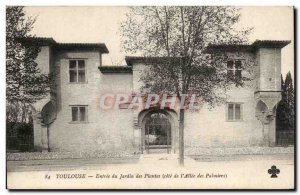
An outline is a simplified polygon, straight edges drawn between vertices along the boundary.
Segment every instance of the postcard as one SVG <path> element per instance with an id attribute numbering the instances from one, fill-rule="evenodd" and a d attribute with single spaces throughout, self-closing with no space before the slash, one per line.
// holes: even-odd
<path id="1" fill-rule="evenodd" d="M 7 189 L 94 189 L 98 190 L 143 189 L 173 190 L 180 189 L 209 190 L 295 190 L 295 120 L 294 7 L 282 6 L 275 7 L 193 6 L 136 6 L 132 7 L 68 6 L 60 7 L 40 6 L 6 6 L 6 139 Z"/>

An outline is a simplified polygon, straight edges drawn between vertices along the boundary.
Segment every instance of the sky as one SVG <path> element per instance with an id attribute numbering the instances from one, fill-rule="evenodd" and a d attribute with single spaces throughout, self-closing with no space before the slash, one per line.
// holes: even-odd
<path id="1" fill-rule="evenodd" d="M 105 43 L 110 53 L 103 55 L 103 65 L 125 65 L 124 57 L 131 54 L 121 51 L 120 26 L 121 22 L 126 20 L 126 14 L 129 10 L 128 7 L 26 7 L 25 9 L 27 16 L 37 17 L 32 33 L 41 37 L 52 37 L 58 42 L 101 43 Z M 289 70 L 294 77 L 294 34 L 293 7 L 241 7 L 240 27 L 255 27 L 249 38 L 251 43 L 257 39 L 264 40 L 289 40 L 293 41 L 289 45 L 282 49 L 282 74 L 285 75 Z"/>

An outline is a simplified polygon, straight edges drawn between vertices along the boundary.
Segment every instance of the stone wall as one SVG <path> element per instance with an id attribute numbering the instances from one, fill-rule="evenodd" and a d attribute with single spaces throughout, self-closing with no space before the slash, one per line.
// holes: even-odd
<path id="1" fill-rule="evenodd" d="M 132 150 L 133 147 L 132 110 L 102 110 L 99 105 L 100 97 L 102 93 L 117 93 L 121 92 L 125 93 L 130 92 L 132 87 L 131 74 L 102 74 L 98 69 L 100 62 L 100 53 L 93 51 L 59 51 L 55 57 L 55 65 L 59 69 L 57 94 L 58 98 L 58 109 L 57 118 L 54 123 L 50 126 L 50 145 L 51 151 L 81 151 L 85 152 L 94 151 L 112 151 Z M 68 61 L 73 58 L 82 58 L 86 60 L 86 73 L 87 83 L 69 83 L 69 65 Z M 88 121 L 80 123 L 72 121 L 71 109 L 70 105 L 87 105 L 88 109 Z"/>
<path id="2" fill-rule="evenodd" d="M 281 89 L 281 81 L 280 77 L 281 73 L 281 49 L 275 48 L 261 48 L 258 50 L 259 62 L 259 90 L 262 91 L 280 91 Z"/>
<path id="3" fill-rule="evenodd" d="M 203 105 L 198 112 L 187 111 L 185 123 L 185 143 L 186 147 L 236 147 L 260 145 L 262 140 L 262 126 L 255 116 L 255 110 L 254 89 L 250 88 L 241 88 L 237 89 L 234 89 L 228 92 L 228 102 L 242 103 L 242 121 L 227 121 L 227 105 L 218 105 L 211 109 L 208 105 Z"/>
<path id="4" fill-rule="evenodd" d="M 48 46 L 41 46 L 40 48 L 40 52 L 38 56 L 35 61 L 38 65 L 38 67 L 42 73 L 48 74 L 50 71 L 51 65 L 50 61 L 51 63 L 51 48 Z"/>
<path id="5" fill-rule="evenodd" d="M 51 151 L 60 152 L 60 151 L 73 152 L 90 152 L 101 151 L 116 152 L 125 151 L 135 152 L 139 151 L 141 143 L 141 126 L 138 125 L 138 121 L 139 113 L 143 110 L 114 109 L 106 110 L 100 109 L 100 96 L 106 93 L 116 94 L 120 93 L 127 94 L 138 93 L 141 85 L 140 78 L 141 73 L 146 70 L 147 65 L 141 63 L 133 64 L 133 73 L 102 73 L 97 69 L 100 65 L 101 54 L 97 51 L 89 50 L 61 50 L 53 52 L 53 59 L 54 69 L 57 73 L 56 80 L 57 84 L 56 93 L 57 115 L 56 120 L 49 126 L 49 143 Z M 263 141 L 263 126 L 260 121 L 256 118 L 256 106 L 257 100 L 254 95 L 257 90 L 275 90 L 280 89 L 280 50 L 274 49 L 259 49 L 256 55 L 245 53 L 238 56 L 241 59 L 248 59 L 253 62 L 258 62 L 251 67 L 248 73 L 252 75 L 254 80 L 247 82 L 245 88 L 238 88 L 234 87 L 230 90 L 226 92 L 227 102 L 242 103 L 242 121 L 227 121 L 226 115 L 227 109 L 227 104 L 222 104 L 210 109 L 208 105 L 202 105 L 200 111 L 187 111 L 185 117 L 185 144 L 186 148 L 223 147 L 244 147 L 261 145 Z M 69 83 L 69 59 L 80 59 L 86 60 L 86 83 Z M 88 121 L 79 123 L 77 122 L 72 122 L 71 105 L 86 105 L 88 109 Z M 43 46 L 37 62 L 43 66 L 47 66 L 47 62 L 51 63 L 51 53 L 50 49 Z M 35 135 L 45 134 L 35 127 Z M 235 58 L 235 54 L 231 52 L 230 57 Z M 47 67 L 42 67 L 42 71 L 47 71 Z M 178 118 L 173 118 L 174 121 L 178 122 Z M 178 145 L 178 142 L 173 144 Z M 172 133 L 178 133 L 178 131 Z"/>

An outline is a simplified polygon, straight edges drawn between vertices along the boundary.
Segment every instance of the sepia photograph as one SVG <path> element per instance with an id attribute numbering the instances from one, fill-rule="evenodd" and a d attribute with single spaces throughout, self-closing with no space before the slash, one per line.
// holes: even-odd
<path id="1" fill-rule="evenodd" d="M 295 49 L 294 20 L 295 8 L 290 6 L 34 6 L 5 6 L 6 12 L 6 153 L 6 189 L 11 190 L 34 189 L 153 190 L 295 190 L 296 143 L 295 72 Z"/>

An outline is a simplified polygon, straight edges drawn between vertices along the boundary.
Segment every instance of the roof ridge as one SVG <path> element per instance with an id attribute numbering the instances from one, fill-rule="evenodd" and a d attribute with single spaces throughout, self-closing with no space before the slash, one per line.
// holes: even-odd
<path id="1" fill-rule="evenodd" d="M 223 44 L 225 43 L 219 44 L 210 44 L 206 47 L 205 52 L 209 53 L 214 51 L 217 50 L 222 50 L 237 51 L 238 49 L 240 50 L 249 51 L 253 51 L 260 47 L 273 48 L 282 48 L 292 42 L 289 40 L 262 40 L 256 39 L 255 41 L 250 44 Z"/>
<path id="2" fill-rule="evenodd" d="M 104 44 L 106 43 L 100 42 L 57 42 L 57 44 Z"/>
<path id="3" fill-rule="evenodd" d="M 109 51 L 106 46 L 105 43 L 78 43 L 73 42 L 67 43 L 56 42 L 52 37 L 43 37 L 31 36 L 29 37 L 25 37 L 21 38 L 22 40 L 31 42 L 34 44 L 41 46 L 51 45 L 55 46 L 68 47 L 68 46 L 70 47 L 74 46 L 75 47 L 97 47 L 102 50 L 102 53 L 109 53 Z"/>

